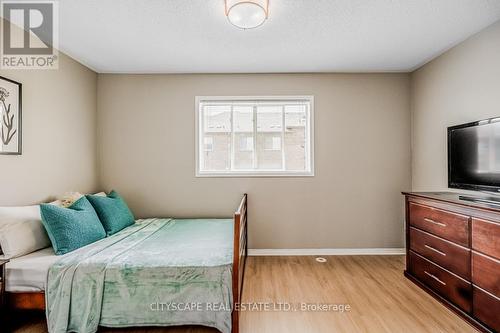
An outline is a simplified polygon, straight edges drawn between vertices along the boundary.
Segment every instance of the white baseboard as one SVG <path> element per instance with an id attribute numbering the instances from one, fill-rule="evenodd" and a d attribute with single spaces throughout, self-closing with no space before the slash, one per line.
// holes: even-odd
<path id="1" fill-rule="evenodd" d="M 405 248 L 331 248 L 329 249 L 248 249 L 248 256 L 317 256 L 321 255 L 325 256 L 342 255 L 405 255 Z"/>

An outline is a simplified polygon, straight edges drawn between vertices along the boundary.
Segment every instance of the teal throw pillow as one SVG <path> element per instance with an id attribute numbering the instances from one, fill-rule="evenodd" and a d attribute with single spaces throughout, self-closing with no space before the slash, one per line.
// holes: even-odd
<path id="1" fill-rule="evenodd" d="M 57 255 L 62 255 L 99 240 L 105 238 L 106 234 L 104 229 L 94 209 L 88 200 L 84 196 L 67 208 L 65 208 L 50 204 L 41 204 L 40 207 L 42 222 L 47 232 L 52 244 L 54 250 Z"/>
<path id="2" fill-rule="evenodd" d="M 120 197 L 116 191 L 113 191 L 105 197 L 104 196 L 88 195 L 86 196 L 94 208 L 108 236 L 112 235 L 121 230 L 135 223 L 135 218 L 124 200 Z"/>

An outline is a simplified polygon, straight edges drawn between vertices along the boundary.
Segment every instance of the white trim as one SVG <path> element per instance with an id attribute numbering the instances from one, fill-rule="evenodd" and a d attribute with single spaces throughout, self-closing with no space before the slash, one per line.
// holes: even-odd
<path id="1" fill-rule="evenodd" d="M 342 255 L 405 255 L 405 248 L 323 248 L 321 249 L 248 249 L 248 256 L 308 256 L 323 255 L 327 256 Z"/>
<path id="2" fill-rule="evenodd" d="M 266 101 L 287 100 L 285 101 L 294 100 L 305 100 L 314 99 L 314 95 L 271 95 L 263 96 L 249 95 L 247 96 L 195 96 L 196 101 L 199 102 L 204 100 L 217 101 L 226 101 L 230 100 L 235 101 L 248 101 L 252 102 L 256 100 Z"/>
<path id="3" fill-rule="evenodd" d="M 314 155 L 315 151 L 314 146 L 315 137 L 314 128 L 314 95 L 295 95 L 293 96 L 195 96 L 195 177 L 258 177 L 315 177 Z M 306 163 L 309 167 L 309 170 L 301 171 L 266 170 L 216 171 L 200 171 L 200 159 L 199 150 L 202 145 L 200 131 L 200 126 L 203 126 L 201 114 L 201 102 L 205 100 L 216 101 L 253 101 L 258 100 L 262 101 L 297 100 L 305 100 L 309 102 L 308 116 L 309 116 L 308 122 L 309 126 L 307 136 L 307 140 L 310 144 L 306 147 Z M 254 145 L 254 152 L 256 149 L 256 145 Z M 307 148 L 310 147 L 310 152 Z M 256 127 L 255 119 L 254 124 Z M 254 134 L 254 140 L 256 139 Z"/>
<path id="4" fill-rule="evenodd" d="M 198 171 L 196 175 L 197 178 L 205 178 L 203 177 L 212 178 L 216 178 L 218 177 L 223 178 L 240 177 L 244 178 L 249 177 L 286 177 L 315 177 L 314 173 L 305 172 L 285 171 L 275 171 L 277 172 L 269 171 L 259 171 L 258 173 L 253 171 L 232 171 L 229 173 L 226 171 L 210 171 L 202 172 Z"/>

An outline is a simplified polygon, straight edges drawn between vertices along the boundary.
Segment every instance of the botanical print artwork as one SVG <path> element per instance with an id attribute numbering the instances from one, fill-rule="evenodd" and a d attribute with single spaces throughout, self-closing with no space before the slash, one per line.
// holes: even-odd
<path id="1" fill-rule="evenodd" d="M 21 84 L 4 78 L 0 78 L 0 154 L 13 154 L 11 155 L 21 154 Z"/>
<path id="2" fill-rule="evenodd" d="M 3 111 L 4 109 L 2 120 L 2 128 L 0 129 L 1 137 L 3 145 L 7 146 L 10 142 L 18 130 L 13 128 L 14 120 L 14 115 L 11 111 L 11 104 L 6 105 L 5 100 L 9 95 L 8 91 L 2 87 L 0 87 L 0 100 L 3 105 Z"/>

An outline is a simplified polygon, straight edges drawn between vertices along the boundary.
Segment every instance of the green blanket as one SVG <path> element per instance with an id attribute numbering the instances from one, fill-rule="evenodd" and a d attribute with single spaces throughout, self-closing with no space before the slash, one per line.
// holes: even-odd
<path id="1" fill-rule="evenodd" d="M 49 268 L 46 295 L 48 327 L 50 333 L 76 332 L 83 333 L 95 333 L 99 325 L 110 327 L 200 325 L 217 328 L 224 333 L 230 333 L 231 329 L 233 238 L 233 221 L 225 219 L 182 220 L 166 219 L 142 220 L 114 235 L 65 255 Z"/>

